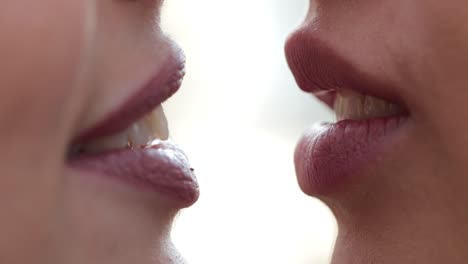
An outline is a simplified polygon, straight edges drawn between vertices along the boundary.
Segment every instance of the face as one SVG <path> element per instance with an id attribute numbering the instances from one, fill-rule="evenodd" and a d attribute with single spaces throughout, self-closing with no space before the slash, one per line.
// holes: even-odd
<path id="1" fill-rule="evenodd" d="M 2 151 L 0 160 L 1 180 L 0 188 L 1 220 L 0 256 L 4 263 L 121 263 L 183 263 L 182 259 L 174 248 L 170 240 L 171 224 L 179 209 L 193 204 L 198 196 L 198 186 L 186 157 L 180 149 L 168 139 L 167 123 L 160 104 L 177 91 L 184 74 L 184 57 L 177 45 L 164 35 L 158 25 L 162 1 L 68 0 L 25 1 L 5 1 L 0 11 L 1 58 L 0 97 L 0 112 Z"/>
<path id="2" fill-rule="evenodd" d="M 326 1 L 310 1 L 310 10 L 303 24 L 289 37 L 286 47 L 288 62 L 299 85 L 305 91 L 314 94 L 337 112 L 337 123 L 316 125 L 305 133 L 298 146 L 295 155 L 296 169 L 301 187 L 307 194 L 320 198 L 332 209 L 338 221 L 339 233 L 333 259 L 334 263 L 460 263 L 466 258 L 464 247 L 468 238 L 468 231 L 465 227 L 468 214 L 465 208 L 468 198 L 468 139 L 467 106 L 468 28 L 465 21 L 468 16 L 468 3 L 460 0 L 441 1 L 400 1 L 372 0 L 344 1 L 336 0 Z"/>

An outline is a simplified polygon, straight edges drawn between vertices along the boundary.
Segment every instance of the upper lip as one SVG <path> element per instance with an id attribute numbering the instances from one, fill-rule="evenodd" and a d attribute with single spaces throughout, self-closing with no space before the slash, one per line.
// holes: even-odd
<path id="1" fill-rule="evenodd" d="M 116 133 L 126 128 L 172 96 L 180 88 L 182 80 L 185 74 L 185 56 L 182 50 L 173 43 L 173 48 L 161 70 L 155 74 L 149 82 L 136 92 L 119 107 L 111 112 L 102 120 L 90 128 L 79 134 L 72 142 L 79 143 L 93 139 L 105 137 Z"/>
<path id="2" fill-rule="evenodd" d="M 286 43 L 285 50 L 288 64 L 300 88 L 306 92 L 313 93 L 316 97 L 324 102 L 333 109 L 336 92 L 342 89 L 350 89 L 359 93 L 380 98 L 397 104 L 404 107 L 403 97 L 402 99 L 389 84 L 384 82 L 361 71 L 350 61 L 340 54 L 336 48 L 322 39 L 318 30 L 308 30 L 307 25 L 291 34 Z"/>

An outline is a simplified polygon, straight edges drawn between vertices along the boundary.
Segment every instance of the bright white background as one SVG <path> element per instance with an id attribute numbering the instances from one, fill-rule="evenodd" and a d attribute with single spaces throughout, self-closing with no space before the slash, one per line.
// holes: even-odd
<path id="1" fill-rule="evenodd" d="M 163 16 L 164 29 L 185 48 L 187 56 L 187 76 L 182 89 L 166 105 L 172 136 L 187 152 L 197 173 L 202 189 L 201 199 L 194 207 L 186 210 L 177 219 L 173 236 L 178 247 L 192 264 L 328 264 L 336 232 L 335 222 L 327 208 L 318 201 L 302 194 L 297 186 L 292 159 L 296 142 L 303 130 L 314 122 L 332 120 L 332 115 L 325 107 L 298 89 L 287 67 L 283 50 L 284 41 L 291 30 L 298 25 L 305 15 L 309 0 L 166 0 Z"/>

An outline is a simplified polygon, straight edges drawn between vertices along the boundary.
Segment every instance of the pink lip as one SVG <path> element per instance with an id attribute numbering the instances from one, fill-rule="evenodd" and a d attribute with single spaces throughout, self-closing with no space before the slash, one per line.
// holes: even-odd
<path id="1" fill-rule="evenodd" d="M 319 38 L 320 32 L 305 29 L 301 29 L 293 33 L 287 41 L 285 49 L 289 66 L 299 86 L 303 91 L 316 94 L 318 98 L 333 108 L 334 92 L 344 88 L 354 90 L 363 94 L 369 95 L 385 99 L 389 101 L 404 105 L 403 99 L 388 85 L 373 78 L 362 72 L 339 54 L 331 45 Z M 324 91 L 333 91 L 330 93 L 324 93 Z"/>
<path id="2" fill-rule="evenodd" d="M 163 68 L 141 89 L 137 92 L 122 106 L 110 113 L 107 118 L 91 128 L 85 131 L 76 138 L 75 142 L 87 141 L 87 140 L 111 135 L 126 128 L 172 96 L 180 88 L 185 72 L 185 57 L 182 50 L 173 44 L 173 51 L 169 56 Z"/>
<path id="3" fill-rule="evenodd" d="M 154 146 L 138 149 L 125 149 L 96 154 L 83 155 L 71 160 L 69 164 L 74 168 L 116 178 L 125 182 L 149 191 L 154 191 L 171 197 L 182 207 L 187 207 L 195 203 L 199 195 L 199 188 L 196 178 L 185 154 L 174 144 L 170 142 L 162 142 Z"/>
<path id="4" fill-rule="evenodd" d="M 325 124 L 308 130 L 298 144 L 295 154 L 296 173 L 302 190 L 306 193 L 312 195 L 325 195 L 335 190 L 358 175 L 362 175 L 366 169 L 376 163 L 386 150 L 391 149 L 391 145 L 398 137 L 400 129 L 407 121 L 406 115 L 397 117 L 381 118 L 360 121 L 346 120 L 333 124 Z M 314 95 L 333 108 L 336 92 L 344 88 L 354 90 L 361 93 L 385 99 L 399 104 L 404 107 L 403 100 L 387 85 L 362 73 L 329 45 L 320 39 L 318 31 L 301 29 L 292 34 L 286 45 L 286 52 L 289 65 L 301 89 Z"/>
<path id="5" fill-rule="evenodd" d="M 124 149 L 95 154 L 83 154 L 70 157 L 68 163 L 70 167 L 94 175 L 102 175 L 112 177 L 140 188 L 163 194 L 171 198 L 181 207 L 187 207 L 195 203 L 199 195 L 199 187 L 193 171 L 184 152 L 174 143 L 167 141 L 149 147 L 130 149 Z M 180 88 L 185 72 L 185 58 L 182 51 L 173 44 L 173 51 L 167 60 L 163 69 L 158 72 L 152 80 L 145 86 L 137 92 L 118 109 L 114 111 L 104 120 L 77 137 L 75 143 L 84 142 L 113 134 L 125 129 L 173 95 Z"/>

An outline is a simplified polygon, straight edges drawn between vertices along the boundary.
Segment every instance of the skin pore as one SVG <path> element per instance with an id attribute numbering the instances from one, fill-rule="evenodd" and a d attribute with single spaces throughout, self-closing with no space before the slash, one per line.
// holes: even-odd
<path id="1" fill-rule="evenodd" d="M 122 103 L 162 67 L 171 45 L 170 41 L 159 28 L 159 17 L 162 1 L 82 0 L 48 0 L 42 1 L 24 0 L 16 1 L 5 0 L 0 11 L 0 33 L 2 41 L 0 45 L 0 88 L 0 134 L 2 149 L 0 156 L 1 192 L 0 263 L 182 263 L 183 261 L 170 241 L 170 228 L 178 208 L 167 207 L 163 197 L 153 194 L 141 193 L 120 183 L 97 177 L 81 177 L 80 173 L 67 167 L 66 158 L 71 142 L 79 133 L 93 125 Z"/>
<path id="2" fill-rule="evenodd" d="M 468 129 L 466 101 L 468 97 L 468 28 L 465 21 L 468 16 L 468 3 L 462 0 L 436 1 L 417 1 L 359 0 L 355 1 L 327 0 L 311 1 L 311 8 L 305 21 L 292 38 L 297 38 L 299 34 L 311 34 L 325 43 L 360 71 L 392 88 L 409 113 L 404 132 L 391 149 L 378 156 L 375 162 L 361 170 L 353 182 L 338 190 L 320 195 L 309 193 L 321 199 L 332 209 L 338 221 L 339 232 L 332 263 L 465 263 L 468 256 L 466 248 L 468 241 L 468 211 L 466 207 L 468 200 Z M 289 57 L 295 52 L 290 44 L 286 49 Z"/>

